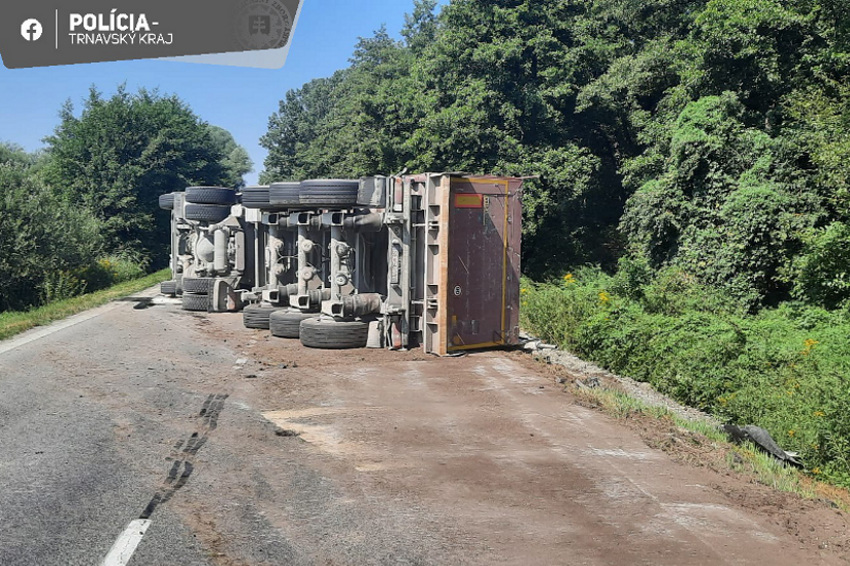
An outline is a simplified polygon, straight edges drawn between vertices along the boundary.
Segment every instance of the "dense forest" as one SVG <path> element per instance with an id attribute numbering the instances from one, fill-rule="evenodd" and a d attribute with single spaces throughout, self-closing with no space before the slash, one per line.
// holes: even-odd
<path id="1" fill-rule="evenodd" d="M 169 231 L 168 216 L 158 213 L 158 195 L 196 184 L 241 186 L 243 175 L 252 169 L 247 152 L 238 146 L 229 132 L 203 122 L 178 98 L 143 90 L 133 95 L 121 87 L 109 99 L 92 89 L 78 116 L 70 102 L 60 112 L 60 122 L 43 151 L 31 155 L 10 144 L 0 144 L 0 272 L 0 311 L 23 309 L 103 287 L 142 275 L 147 269 L 164 265 L 168 258 Z"/>
<path id="2" fill-rule="evenodd" d="M 522 317 L 528 329 L 610 369 L 650 383 L 662 391 L 728 421 L 765 426 L 783 447 L 799 451 L 810 473 L 850 487 L 850 145 L 850 4 L 837 0 L 454 0 L 437 15 L 434 0 L 417 0 L 398 41 L 382 29 L 357 44 L 347 68 L 286 93 L 261 142 L 269 151 L 262 177 L 266 181 L 426 170 L 539 175 L 524 188 Z"/>
<path id="3" fill-rule="evenodd" d="M 796 296 L 833 307 L 850 295 L 848 209 L 850 130 L 848 6 L 836 0 L 543 0 L 453 1 L 436 16 L 434 0 L 418 0 L 398 42 L 382 30 L 356 45 L 350 67 L 287 93 L 261 142 L 269 151 L 264 179 L 277 180 L 396 172 L 404 168 L 541 175 L 525 187 L 525 273 L 539 279 L 588 262 L 611 268 L 625 255 L 647 263 L 653 269 L 675 264 L 705 283 L 719 286 L 754 309 Z"/>

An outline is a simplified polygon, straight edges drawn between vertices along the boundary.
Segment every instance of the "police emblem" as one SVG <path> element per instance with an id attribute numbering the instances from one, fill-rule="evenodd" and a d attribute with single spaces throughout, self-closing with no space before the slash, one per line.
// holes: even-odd
<path id="1" fill-rule="evenodd" d="M 292 26 L 292 20 L 287 8 L 275 0 L 248 0 L 241 4 L 235 22 L 235 33 L 240 45 L 247 50 L 272 49 L 283 47 L 288 42 Z"/>

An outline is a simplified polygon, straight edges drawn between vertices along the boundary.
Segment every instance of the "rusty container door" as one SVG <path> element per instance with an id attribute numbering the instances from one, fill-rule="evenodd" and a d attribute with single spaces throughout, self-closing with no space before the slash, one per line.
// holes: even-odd
<path id="1" fill-rule="evenodd" d="M 448 248 L 448 280 L 445 288 L 448 326 L 446 351 L 450 352 L 507 345 L 518 343 L 519 325 L 521 222 L 521 179 L 505 177 L 476 177 L 452 176 L 451 181 Z"/>

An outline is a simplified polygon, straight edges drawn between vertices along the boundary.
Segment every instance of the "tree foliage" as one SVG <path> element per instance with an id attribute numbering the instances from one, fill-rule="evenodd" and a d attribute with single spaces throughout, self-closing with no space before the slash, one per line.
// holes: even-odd
<path id="1" fill-rule="evenodd" d="M 237 143 L 232 134 L 223 128 L 216 126 L 209 126 L 209 130 L 213 147 L 221 157 L 220 162 L 224 169 L 225 174 L 222 186 L 240 189 L 245 185 L 244 176 L 253 171 L 253 163 L 247 151 Z"/>
<path id="2" fill-rule="evenodd" d="M 164 264 L 168 257 L 169 217 L 158 208 L 158 196 L 194 184 L 218 184 L 241 188 L 244 174 L 253 168 L 247 153 L 226 130 L 205 124 L 178 98 L 144 90 L 131 95 L 121 86 L 108 100 L 92 89 L 80 115 L 76 115 L 69 101 L 60 111 L 60 122 L 45 151 L 31 156 L 15 145 L 0 143 L 0 270 L 0 311 L 21 309 L 100 288 L 143 274 L 145 268 Z"/>
<path id="3" fill-rule="evenodd" d="M 811 239 L 834 222 L 847 224 L 850 211 L 850 93 L 848 79 L 850 17 L 844 3 L 831 0 L 497 0 L 454 0 L 437 15 L 433 0 L 416 0 L 399 42 L 381 30 L 357 43 L 350 67 L 287 94 L 261 143 L 270 151 L 263 177 L 295 179 L 315 176 L 390 173 L 403 169 L 539 175 L 525 184 L 524 263 L 527 273 L 540 278 L 587 262 L 613 268 L 618 257 L 630 255 L 658 271 L 670 265 L 723 290 L 751 309 L 797 296 L 831 304 L 850 297 L 839 284 L 823 300 L 812 297 L 819 287 L 803 274 L 834 267 L 836 282 L 846 270 L 840 261 L 805 261 L 804 256 L 821 248 Z"/>
<path id="4" fill-rule="evenodd" d="M 127 250 L 148 255 L 158 265 L 164 261 L 169 238 L 167 215 L 159 214 L 157 196 L 193 185 L 239 185 L 249 161 L 227 132 L 212 128 L 197 117 L 186 104 L 174 96 L 165 96 L 145 90 L 132 95 L 120 86 L 117 93 L 106 99 L 93 88 L 78 117 L 69 101 L 60 113 L 61 121 L 53 136 L 47 138 L 49 158 L 45 171 L 46 179 L 64 200 L 91 211 L 100 222 L 107 249 L 113 251 Z"/>
<path id="5" fill-rule="evenodd" d="M 99 223 L 84 209 L 65 202 L 54 194 L 44 181 L 42 158 L 28 154 L 13 146 L 0 143 L 0 252 L 0 311 L 22 309 L 40 302 L 60 287 L 65 287 L 69 295 L 82 290 L 83 281 L 77 275 L 97 258 L 102 250 Z"/>

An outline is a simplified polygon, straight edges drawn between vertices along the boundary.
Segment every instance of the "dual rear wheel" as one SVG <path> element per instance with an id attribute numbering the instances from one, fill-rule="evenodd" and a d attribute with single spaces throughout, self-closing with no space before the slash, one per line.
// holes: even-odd
<path id="1" fill-rule="evenodd" d="M 366 346 L 368 335 L 368 323 L 358 320 L 342 320 L 288 308 L 279 308 L 268 305 L 250 305 L 243 310 L 243 323 L 247 328 L 268 329 L 273 336 L 292 339 L 299 338 L 304 346 L 323 349 L 338 349 L 361 348 Z"/>

